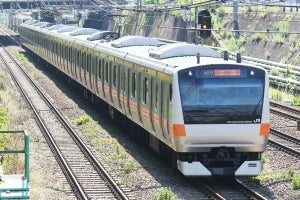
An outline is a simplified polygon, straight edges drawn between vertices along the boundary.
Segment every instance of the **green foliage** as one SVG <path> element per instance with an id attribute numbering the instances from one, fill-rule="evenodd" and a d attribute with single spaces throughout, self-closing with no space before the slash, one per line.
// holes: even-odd
<path id="1" fill-rule="evenodd" d="M 294 175 L 292 179 L 292 188 L 295 190 L 300 189 L 300 175 Z"/>
<path id="2" fill-rule="evenodd" d="M 278 30 L 280 32 L 284 32 L 284 36 L 285 38 L 287 37 L 287 33 L 289 28 L 289 22 L 287 21 L 279 21 L 281 22 L 277 22 L 275 25 L 275 26 Z"/>
<path id="3" fill-rule="evenodd" d="M 244 41 L 238 40 L 233 37 L 232 36 L 229 40 L 225 40 L 224 42 L 225 46 L 224 48 L 228 49 L 229 51 L 236 52 L 244 53 L 245 52 L 245 48 L 243 47 Z"/>
<path id="4" fill-rule="evenodd" d="M 97 123 L 97 122 L 93 120 L 90 116 L 86 115 L 85 115 L 81 117 L 75 120 L 75 121 L 77 124 L 78 125 L 93 124 Z"/>
<path id="5" fill-rule="evenodd" d="M 0 90 L 5 90 L 5 87 L 3 82 L 0 82 Z"/>
<path id="6" fill-rule="evenodd" d="M 293 46 L 294 47 L 299 46 L 297 45 L 298 43 L 298 39 L 297 34 L 291 34 L 289 37 L 289 44 L 290 42 Z"/>
<path id="7" fill-rule="evenodd" d="M 139 31 L 145 30 L 146 26 L 151 26 L 153 23 L 155 17 L 155 13 L 153 12 L 148 12 L 144 14 L 143 13 L 139 28 Z"/>
<path id="8" fill-rule="evenodd" d="M 89 137 L 95 136 L 97 131 L 100 129 L 95 127 L 91 127 L 86 129 L 85 129 L 83 133 L 84 136 Z"/>
<path id="9" fill-rule="evenodd" d="M 122 148 L 117 142 L 115 145 L 115 151 L 114 158 L 126 159 L 128 156 L 124 148 Z"/>
<path id="10" fill-rule="evenodd" d="M 154 200 L 177 200 L 178 198 L 176 194 L 174 194 L 170 188 L 163 188 L 163 190 L 162 188 L 156 196 L 155 194 Z"/>
<path id="11" fill-rule="evenodd" d="M 9 128 L 10 122 L 10 118 L 8 112 L 8 110 L 4 107 L 0 107 L 0 130 L 5 130 Z"/>
<path id="12" fill-rule="evenodd" d="M 279 91 L 271 91 L 271 99 L 278 100 L 276 101 L 281 101 L 282 99 L 282 93 Z"/>
<path id="13" fill-rule="evenodd" d="M 275 68 L 272 68 L 270 72 L 269 73 L 270 75 L 275 76 L 280 76 L 280 74 L 281 74 L 279 70 Z"/>
<path id="14" fill-rule="evenodd" d="M 114 158 L 115 159 L 124 159 L 128 158 L 128 155 L 124 148 L 121 146 L 115 138 L 93 138 L 91 142 L 95 149 L 100 149 L 104 146 L 113 146 L 115 150 L 115 151 L 110 153 L 110 157 Z"/>
<path id="15" fill-rule="evenodd" d="M 266 33 L 256 33 L 252 35 L 251 36 L 252 43 L 253 42 L 267 41 L 268 39 L 268 38 Z"/>
<path id="16" fill-rule="evenodd" d="M 275 173 L 270 170 L 271 169 L 265 168 L 264 168 L 263 172 L 258 176 L 254 178 L 257 180 L 261 183 L 271 182 L 274 181 L 279 180 L 292 178 L 294 176 L 295 172 L 293 168 L 289 168 L 289 169 L 281 173 Z"/>
<path id="17" fill-rule="evenodd" d="M 246 12 L 248 12 L 249 13 L 253 11 L 251 6 L 247 5 L 245 6 Z"/>
<path id="18" fill-rule="evenodd" d="M 296 106 L 300 106 L 300 96 L 296 97 L 295 96 L 292 102 L 292 105 Z"/>
<path id="19" fill-rule="evenodd" d="M 269 160 L 264 152 L 262 155 L 262 158 L 261 158 L 264 164 L 268 163 L 269 161 Z"/>
<path id="20" fill-rule="evenodd" d="M 289 94 L 294 94 L 295 90 L 295 85 L 289 82 L 285 85 L 285 92 L 287 92 Z"/>
<path id="21" fill-rule="evenodd" d="M 134 171 L 135 167 L 134 169 L 134 162 L 132 161 L 130 161 L 126 163 L 123 165 L 123 168 L 124 172 L 128 174 Z"/>
<path id="22" fill-rule="evenodd" d="M 21 63 L 27 63 L 32 61 L 31 57 L 28 55 L 24 53 L 19 53 L 21 54 L 18 54 L 14 57 L 18 60 L 23 62 Z"/>
<path id="23" fill-rule="evenodd" d="M 218 14 L 220 18 L 221 18 L 225 16 L 226 11 L 224 7 L 221 7 L 217 9 Z M 217 17 L 217 19 L 218 19 L 218 18 Z M 221 21 L 222 21 L 222 20 L 221 19 Z"/>
<path id="24" fill-rule="evenodd" d="M 280 33 L 276 33 L 272 35 L 272 40 L 277 43 L 281 44 L 285 43 L 286 39 L 285 38 L 285 34 Z"/>
<path id="25" fill-rule="evenodd" d="M 286 69 L 284 76 L 286 78 L 288 78 L 290 76 L 292 68 L 292 66 L 288 66 L 287 64 Z"/>
<path id="26" fill-rule="evenodd" d="M 266 51 L 265 56 L 266 54 L 266 59 L 269 60 L 271 56 L 271 53 L 268 51 Z"/>

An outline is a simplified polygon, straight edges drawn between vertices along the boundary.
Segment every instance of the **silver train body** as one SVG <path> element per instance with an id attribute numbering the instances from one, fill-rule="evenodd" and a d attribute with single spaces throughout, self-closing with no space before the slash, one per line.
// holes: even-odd
<path id="1" fill-rule="evenodd" d="M 161 143 L 168 146 L 175 156 L 178 169 L 186 176 L 208 176 L 217 175 L 254 176 L 259 174 L 262 169 L 261 153 L 265 150 L 269 133 L 269 87 L 267 71 L 262 68 L 224 59 L 216 51 L 204 46 L 180 42 L 171 44 L 166 44 L 156 39 L 138 36 L 125 36 L 117 39 L 117 33 L 58 25 L 42 28 L 29 23 L 20 26 L 19 31 L 23 45 L 92 92 L 108 104 L 111 115 L 117 111 L 135 124 L 147 131 L 150 137 L 149 142 L 151 147 L 159 152 Z"/>

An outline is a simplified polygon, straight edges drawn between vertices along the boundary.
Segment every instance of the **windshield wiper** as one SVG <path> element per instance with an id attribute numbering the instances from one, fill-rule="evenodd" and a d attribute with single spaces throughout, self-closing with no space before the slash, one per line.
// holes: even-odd
<path id="1" fill-rule="evenodd" d="M 209 109 L 194 109 L 190 110 L 185 110 L 184 113 L 198 113 L 199 112 L 200 113 L 209 112 Z"/>

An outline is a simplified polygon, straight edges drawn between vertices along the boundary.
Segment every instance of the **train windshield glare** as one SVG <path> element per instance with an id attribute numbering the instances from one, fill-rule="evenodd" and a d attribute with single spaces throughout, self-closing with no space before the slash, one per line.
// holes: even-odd
<path id="1" fill-rule="evenodd" d="M 178 72 L 180 92 L 185 124 L 239 124 L 260 123 L 261 119 L 264 89 L 264 82 L 265 76 L 264 71 L 253 68 L 239 67 L 241 68 L 224 68 L 222 65 L 222 68 L 209 68 L 205 69 L 201 68 L 195 68 Z"/>

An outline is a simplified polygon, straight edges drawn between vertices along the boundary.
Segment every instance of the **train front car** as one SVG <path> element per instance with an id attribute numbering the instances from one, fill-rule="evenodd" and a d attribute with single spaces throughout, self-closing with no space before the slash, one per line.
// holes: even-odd
<path id="1" fill-rule="evenodd" d="M 210 176 L 214 175 L 237 176 L 254 176 L 259 174 L 262 170 L 263 164 L 261 160 L 261 154 L 266 148 L 269 131 L 268 73 L 264 69 L 236 63 L 230 64 L 225 61 L 221 64 L 210 64 L 187 68 L 178 70 L 174 78 L 174 91 L 179 92 L 175 95 L 174 104 L 178 103 L 182 106 L 174 106 L 173 115 L 173 131 L 175 147 L 178 153 L 177 158 L 178 169 L 186 176 Z"/>

